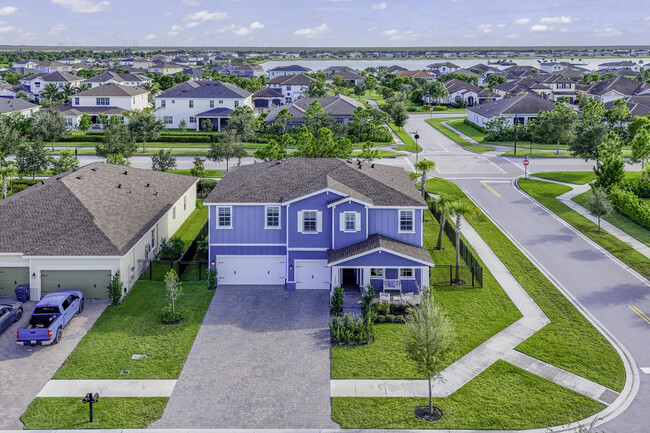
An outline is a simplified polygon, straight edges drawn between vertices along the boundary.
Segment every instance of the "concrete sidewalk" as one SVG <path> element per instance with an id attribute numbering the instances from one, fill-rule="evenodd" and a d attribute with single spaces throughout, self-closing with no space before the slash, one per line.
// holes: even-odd
<path id="1" fill-rule="evenodd" d="M 36 397 L 84 397 L 88 392 L 99 393 L 100 397 L 169 397 L 171 394 L 176 384 L 177 380 L 141 380 L 118 379 L 114 380 L 50 380 Z"/>

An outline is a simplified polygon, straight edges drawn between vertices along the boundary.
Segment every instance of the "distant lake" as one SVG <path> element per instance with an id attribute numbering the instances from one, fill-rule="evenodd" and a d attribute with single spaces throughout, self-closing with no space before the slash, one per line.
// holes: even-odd
<path id="1" fill-rule="evenodd" d="M 438 58 L 436 59 L 361 59 L 357 60 L 345 59 L 319 60 L 311 60 L 293 59 L 277 61 L 269 61 L 261 64 L 265 71 L 280 66 L 298 65 L 310 68 L 315 71 L 324 69 L 331 66 L 346 66 L 358 70 L 363 70 L 369 67 L 373 67 L 399 65 L 410 70 L 421 70 L 431 63 L 448 62 L 454 63 L 462 68 L 468 68 L 476 64 L 481 63 L 488 64 L 489 61 L 494 61 L 499 60 L 494 58 L 466 59 L 456 59 Z M 647 65 L 650 61 L 650 58 L 634 58 L 616 57 L 614 58 L 584 58 L 580 62 L 577 57 L 573 61 L 570 59 L 557 59 L 561 62 L 569 62 L 591 70 L 598 70 L 598 65 L 603 63 L 630 60 L 643 65 Z M 525 59 L 512 59 L 518 65 L 539 67 L 538 58 L 527 58 Z M 504 68 L 508 66 L 491 65 L 498 68 Z"/>

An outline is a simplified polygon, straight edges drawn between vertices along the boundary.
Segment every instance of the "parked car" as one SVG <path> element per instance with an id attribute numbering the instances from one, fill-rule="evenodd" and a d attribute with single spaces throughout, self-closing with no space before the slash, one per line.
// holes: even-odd
<path id="1" fill-rule="evenodd" d="M 29 321 L 28 327 L 24 329 L 19 329 L 16 333 L 17 343 L 32 346 L 57 343 L 61 341 L 63 334 L 63 330 L 70 322 L 75 315 L 82 312 L 84 308 L 84 295 L 82 291 L 74 290 L 64 290 L 44 295 L 35 307 Z"/>
<path id="2" fill-rule="evenodd" d="M 22 316 L 23 312 L 23 303 L 15 301 L 17 302 L 0 303 L 0 333 L 7 329 L 10 325 L 20 320 Z"/>

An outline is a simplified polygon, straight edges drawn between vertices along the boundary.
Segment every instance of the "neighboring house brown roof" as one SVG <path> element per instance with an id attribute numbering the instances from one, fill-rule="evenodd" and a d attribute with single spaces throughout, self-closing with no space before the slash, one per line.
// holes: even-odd
<path id="1" fill-rule="evenodd" d="M 498 96 L 498 95 L 492 92 L 482 88 L 458 79 L 453 79 L 447 81 L 443 83 L 449 94 L 455 93 L 459 91 L 470 91 L 476 93 L 478 96 L 488 98 L 494 98 Z"/>
<path id="2" fill-rule="evenodd" d="M 339 262 L 361 254 L 368 253 L 374 250 L 383 249 L 395 252 L 418 260 L 430 264 L 432 267 L 434 264 L 429 251 L 427 249 L 402 242 L 380 234 L 373 234 L 363 241 L 334 250 L 328 250 L 328 263 Z"/>
<path id="3" fill-rule="evenodd" d="M 375 206 L 426 206 L 426 203 L 407 174 L 402 168 L 368 163 L 364 163 L 359 166 L 356 162 L 327 158 L 290 158 L 285 160 L 242 166 L 228 172 L 204 202 L 207 203 L 281 203 L 329 188 Z"/>
<path id="4" fill-rule="evenodd" d="M 631 96 L 623 99 L 630 112 L 631 118 L 639 116 L 643 117 L 650 114 L 650 95 L 640 95 L 638 96 Z M 612 107 L 616 101 L 611 101 L 605 104 L 605 108 L 608 109 L 612 108 Z"/>
<path id="5" fill-rule="evenodd" d="M 101 85 L 75 94 L 74 97 L 85 96 L 110 97 L 131 96 L 135 96 L 148 93 L 148 91 L 139 87 L 119 85 L 120 84 L 108 83 L 110 84 Z"/>
<path id="6" fill-rule="evenodd" d="M 327 80 L 332 79 L 336 76 L 340 76 L 343 80 L 349 80 L 347 81 L 356 80 L 365 80 L 365 77 L 362 76 L 352 71 L 348 70 L 339 70 L 341 71 L 334 72 L 327 76 Z"/>
<path id="7" fill-rule="evenodd" d="M 456 68 L 456 69 L 460 68 L 459 66 L 449 62 L 445 62 L 441 63 L 433 63 L 429 65 L 427 65 L 427 68 L 434 69 L 438 69 L 444 67 L 452 68 Z"/>
<path id="8" fill-rule="evenodd" d="M 0 232 L 0 252 L 25 254 L 31 256 L 83 256 L 87 255 L 108 256 L 120 256 L 126 254 L 181 197 L 197 182 L 198 178 L 129 167 L 118 166 L 95 162 L 61 175 L 52 177 L 0 202 L 0 213 L 3 217 L 3 228 Z"/>
<path id="9" fill-rule="evenodd" d="M 416 71 L 406 70 L 402 70 L 404 71 L 400 71 L 396 74 L 398 78 L 399 77 L 409 77 L 415 79 L 431 79 L 435 78 L 435 76 L 428 73 L 428 72 L 421 70 Z"/>
<path id="10" fill-rule="evenodd" d="M 281 98 L 285 97 L 283 95 L 278 89 L 266 87 L 262 87 L 252 94 L 256 98 Z"/>
<path id="11" fill-rule="evenodd" d="M 302 74 L 295 74 L 293 75 L 279 76 L 272 79 L 266 81 L 266 85 L 272 84 L 287 85 L 308 85 L 316 80 L 306 75 Z"/>

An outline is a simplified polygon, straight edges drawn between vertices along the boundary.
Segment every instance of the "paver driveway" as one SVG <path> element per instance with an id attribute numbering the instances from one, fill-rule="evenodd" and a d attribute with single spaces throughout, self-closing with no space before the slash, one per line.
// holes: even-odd
<path id="1" fill-rule="evenodd" d="M 31 402 L 46 384 L 109 304 L 108 300 L 86 299 L 84 312 L 74 318 L 63 331 L 63 339 L 59 344 L 33 347 L 16 345 L 15 331 L 19 328 L 26 326 L 33 308 L 36 303 L 32 301 L 25 304 L 23 317 L 19 322 L 12 325 L 0 335 L 0 429 L 23 429 L 20 417 Z"/>
<path id="2" fill-rule="evenodd" d="M 287 292 L 284 288 L 223 286 L 217 290 L 162 418 L 150 426 L 154 428 L 334 428 L 338 426 L 331 420 L 330 397 L 330 366 L 328 316 L 328 292 L 323 290 Z"/>

